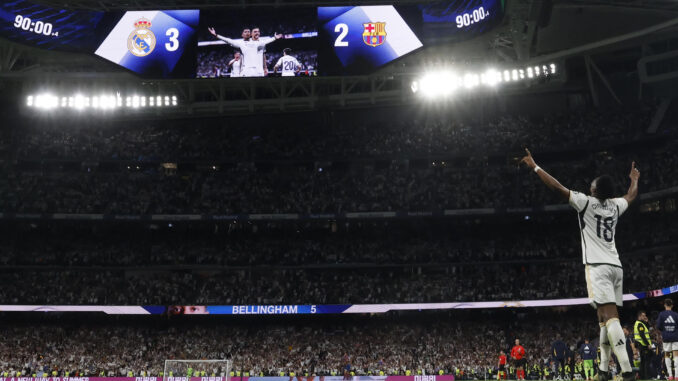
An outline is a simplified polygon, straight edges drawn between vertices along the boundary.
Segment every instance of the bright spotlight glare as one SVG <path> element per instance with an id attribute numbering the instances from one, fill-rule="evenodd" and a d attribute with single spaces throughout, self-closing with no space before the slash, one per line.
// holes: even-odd
<path id="1" fill-rule="evenodd" d="M 32 95 L 29 95 L 27 98 L 27 106 L 32 107 L 33 105 L 33 100 L 34 100 Z"/>
<path id="2" fill-rule="evenodd" d="M 528 67 L 527 70 L 527 74 L 528 78 L 533 78 L 533 72 L 532 67 Z"/>
<path id="3" fill-rule="evenodd" d="M 437 72 L 430 73 L 424 76 L 419 83 L 419 88 L 424 95 L 429 97 L 446 96 L 452 93 L 459 85 L 459 78 L 453 73 L 445 71 Z"/>
<path id="4" fill-rule="evenodd" d="M 54 96 L 50 94 L 40 94 L 35 96 L 33 104 L 34 104 L 36 108 L 43 109 L 50 109 L 54 108 L 58 106 L 58 97 Z"/>
<path id="5" fill-rule="evenodd" d="M 501 74 L 496 70 L 494 69 L 488 69 L 484 74 L 484 79 L 483 83 L 486 84 L 490 86 L 494 86 L 499 82 L 501 82 L 502 78 Z"/>
<path id="6" fill-rule="evenodd" d="M 477 74 L 471 74 L 469 73 L 464 76 L 464 86 L 468 89 L 473 88 L 477 86 L 479 82 L 479 79 Z"/>
<path id="7" fill-rule="evenodd" d="M 553 63 L 550 64 L 551 74 L 555 74 L 556 72 L 556 65 Z"/>
<path id="8" fill-rule="evenodd" d="M 78 94 L 76 94 L 74 98 L 74 105 L 73 107 L 78 110 L 80 110 L 84 108 L 85 106 L 85 99 L 82 95 Z"/>
<path id="9" fill-rule="evenodd" d="M 140 103 L 140 101 L 139 96 L 136 95 L 132 97 L 132 107 L 134 108 L 138 108 Z"/>

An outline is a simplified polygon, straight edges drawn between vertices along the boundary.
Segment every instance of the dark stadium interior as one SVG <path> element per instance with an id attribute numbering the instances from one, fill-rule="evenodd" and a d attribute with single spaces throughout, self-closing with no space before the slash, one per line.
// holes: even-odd
<path id="1" fill-rule="evenodd" d="M 0 255 L 0 381 L 160 381 L 441 381 L 498 379 L 500 350 L 508 355 L 507 380 L 678 381 L 678 343 L 659 320 L 667 298 L 678 301 L 678 6 L 669 0 L 565 0 L 325 1 L 287 0 L 151 1 L 18 0 L 0 3 Z M 227 64 L 237 49 L 216 43 L 207 26 L 224 36 L 238 38 L 243 26 L 260 26 L 264 37 L 279 31 L 289 36 L 266 47 L 268 78 L 231 78 Z M 87 30 L 90 45 L 121 22 L 119 62 L 82 49 L 82 34 L 66 49 L 49 33 L 37 33 L 34 23 L 44 9 L 74 15 L 75 31 Z M 138 45 L 165 56 L 149 56 L 169 68 L 173 58 L 197 64 L 197 73 L 177 70 L 161 77 L 140 74 L 150 61 L 132 47 L 134 36 L 149 37 Z M 381 45 L 370 44 L 368 28 L 406 7 L 411 13 L 402 21 L 424 44 L 411 51 L 398 46 L 409 36 L 389 17 Z M 617 249 L 623 276 L 606 275 L 610 290 L 624 294 L 618 305 L 619 318 L 607 315 L 618 294 L 602 304 L 594 269 L 617 269 Z M 286 46 L 303 66 L 292 78 L 271 71 Z M 612 177 L 615 199 L 598 197 L 590 185 L 603 173 Z M 348 36 L 357 57 L 342 56 L 349 48 L 339 35 L 352 21 L 361 27 Z M 352 62 L 378 62 L 386 50 L 392 61 L 346 74 Z M 203 41 L 203 46 L 174 50 L 172 29 L 188 41 Z M 580 212 L 567 190 L 582 193 L 587 206 Z M 320 20 L 317 7 L 336 6 L 329 20 Z M 192 21 L 178 10 L 200 10 L 200 20 Z M 526 351 L 523 360 L 513 353 L 518 339 Z M 333 44 L 325 46 L 318 34 L 329 31 Z M 546 178 L 546 171 L 566 188 L 565 193 Z M 103 14 L 107 23 L 93 26 L 87 23 Z M 492 8 L 492 24 L 480 24 Z M 597 354 L 584 353 L 586 339 Z M 554 348 L 563 341 L 565 355 Z M 632 190 L 637 175 L 638 197 Z"/>

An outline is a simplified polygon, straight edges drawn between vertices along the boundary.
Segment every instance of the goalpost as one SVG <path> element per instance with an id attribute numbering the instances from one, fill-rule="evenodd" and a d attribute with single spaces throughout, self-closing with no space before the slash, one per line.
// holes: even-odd
<path id="1" fill-rule="evenodd" d="M 221 381 L 229 381 L 229 376 L 232 366 L 232 361 L 224 359 L 225 360 L 165 360 L 163 375 L 163 381 L 169 381 L 169 378 L 184 377 L 201 377 L 204 371 L 204 377 L 221 377 Z"/>

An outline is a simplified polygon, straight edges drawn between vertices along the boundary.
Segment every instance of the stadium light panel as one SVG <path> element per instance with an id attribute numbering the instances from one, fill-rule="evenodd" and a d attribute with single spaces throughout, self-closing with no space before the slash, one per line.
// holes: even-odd
<path id="1" fill-rule="evenodd" d="M 33 101 L 34 99 L 32 95 L 29 95 L 27 98 L 27 106 L 31 107 L 32 105 L 33 107 Z"/>
<path id="2" fill-rule="evenodd" d="M 482 73 L 467 73 L 461 76 L 449 71 L 440 71 L 427 73 L 419 79 L 411 82 L 411 89 L 413 93 L 421 93 L 425 96 L 431 97 L 442 96 L 447 96 L 453 93 L 457 88 L 462 87 L 468 89 L 472 89 L 481 85 L 488 86 L 494 86 L 501 82 L 505 82 L 530 80 L 539 76 L 543 70 L 544 75 L 554 74 L 556 69 L 554 63 L 547 65 L 510 69 L 505 69 L 501 71 L 494 69 L 489 69 Z M 173 96 L 172 106 L 176 106 Z"/>

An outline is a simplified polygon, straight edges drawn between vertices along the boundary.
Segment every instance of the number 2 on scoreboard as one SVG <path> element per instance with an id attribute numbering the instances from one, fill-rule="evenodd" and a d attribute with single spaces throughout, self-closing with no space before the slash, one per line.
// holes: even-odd
<path id="1" fill-rule="evenodd" d="M 347 24 L 343 23 L 340 23 L 335 26 L 334 31 L 339 34 L 335 41 L 334 47 L 346 47 L 349 45 L 348 41 L 344 41 L 343 39 L 345 38 L 348 33 L 349 29 Z"/>

